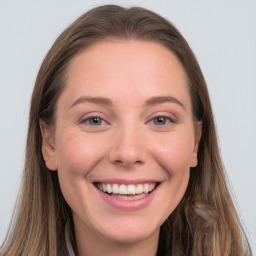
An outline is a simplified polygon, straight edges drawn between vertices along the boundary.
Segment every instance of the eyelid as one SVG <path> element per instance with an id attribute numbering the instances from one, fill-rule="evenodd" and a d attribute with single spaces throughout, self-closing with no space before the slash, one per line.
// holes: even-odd
<path id="1" fill-rule="evenodd" d="M 105 120 L 107 119 L 104 117 L 103 116 L 101 113 L 95 112 L 91 112 L 89 113 L 88 113 L 84 115 L 83 116 L 83 117 L 79 119 L 78 123 L 83 123 L 89 119 L 90 118 L 95 118 L 93 117 L 98 118 L 99 118 L 103 120 L 106 124 L 109 124 L 109 122 Z"/>
<path id="2" fill-rule="evenodd" d="M 103 125 L 108 123 L 103 119 L 103 118 L 95 116 L 91 117 L 89 117 L 85 119 L 84 118 L 84 122 L 83 120 L 82 123 L 86 123 L 87 125 L 92 126 L 98 127 Z M 94 119 L 100 119 L 100 124 L 95 123 L 95 125 L 94 125 L 90 123 L 91 119 L 93 120 Z"/>
<path id="3" fill-rule="evenodd" d="M 155 118 L 160 117 L 164 117 L 170 119 L 172 123 L 177 123 L 178 121 L 177 117 L 174 115 L 170 113 L 164 112 L 156 112 L 152 114 L 149 117 L 147 122 L 146 123 L 152 122 L 151 121 Z"/>
<path id="4" fill-rule="evenodd" d="M 149 125 L 153 125 L 155 127 L 160 128 L 160 129 L 170 125 L 176 124 L 176 121 L 169 117 L 165 116 L 157 116 L 153 118 L 148 122 Z M 164 123 L 160 124 L 162 123 L 157 124 L 154 119 L 159 117 L 160 117 L 161 117 L 166 119 Z"/>

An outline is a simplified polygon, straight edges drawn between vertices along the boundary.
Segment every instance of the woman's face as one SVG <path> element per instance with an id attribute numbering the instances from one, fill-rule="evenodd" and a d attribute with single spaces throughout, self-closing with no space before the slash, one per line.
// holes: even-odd
<path id="1" fill-rule="evenodd" d="M 201 129 L 200 125 L 193 121 L 191 101 L 188 91 L 185 72 L 173 53 L 166 48 L 156 43 L 131 41 L 104 41 L 96 44 L 78 54 L 71 62 L 68 72 L 66 87 L 57 102 L 56 119 L 56 126 L 53 132 L 41 124 L 43 139 L 43 152 L 47 167 L 52 170 L 57 170 L 61 189 L 65 199 L 72 210 L 76 233 L 83 234 L 88 234 L 98 240 L 102 238 L 117 242 L 131 243 L 145 240 L 153 236 L 158 236 L 159 228 L 179 203 L 186 189 L 189 180 L 190 168 L 197 165 L 197 150 Z"/>

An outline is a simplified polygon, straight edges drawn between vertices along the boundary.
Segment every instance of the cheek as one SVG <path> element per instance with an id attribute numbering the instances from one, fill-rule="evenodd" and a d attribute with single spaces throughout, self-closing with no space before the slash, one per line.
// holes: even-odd
<path id="1" fill-rule="evenodd" d="M 163 192 L 169 196 L 162 196 L 159 200 L 159 205 L 165 205 L 165 212 L 169 215 L 177 206 L 181 200 L 186 190 L 189 181 L 190 173 L 190 163 L 192 155 L 193 147 L 193 133 L 190 137 L 188 132 L 188 135 L 184 134 L 176 134 L 172 137 L 170 136 L 162 145 L 158 147 L 157 153 L 155 155 L 157 161 L 162 167 L 165 171 L 167 176 L 166 182 L 162 185 L 167 189 Z"/>
<path id="2" fill-rule="evenodd" d="M 194 143 L 193 138 L 193 134 L 190 132 L 181 133 L 173 134 L 164 140 L 158 146 L 155 154 L 158 160 L 169 173 L 171 175 L 181 174 L 185 171 L 189 170 L 192 156 Z"/>
<path id="3" fill-rule="evenodd" d="M 58 133 L 62 135 L 56 142 L 57 147 L 56 149 L 57 159 L 59 168 L 59 172 L 64 172 L 70 174 L 68 175 L 73 175 L 86 176 L 90 169 L 92 169 L 99 162 L 102 157 L 102 153 L 104 149 L 104 144 L 103 146 L 99 140 L 90 138 L 89 140 L 86 136 L 85 137 L 83 132 L 77 131 L 79 132 L 66 132 Z"/>
<path id="4" fill-rule="evenodd" d="M 59 132 L 60 136 L 56 138 L 56 153 L 58 164 L 58 173 L 59 181 L 62 193 L 66 201 L 74 212 L 78 213 L 83 208 L 79 207 L 82 206 L 91 205 L 90 201 L 90 197 L 88 197 L 89 192 L 90 182 L 86 178 L 92 169 L 98 164 L 102 157 L 103 145 L 99 145 L 99 141 L 93 139 L 89 139 L 85 136 L 83 132 L 79 131 L 71 131 L 68 129 Z M 87 203 L 80 203 L 84 201 Z"/>

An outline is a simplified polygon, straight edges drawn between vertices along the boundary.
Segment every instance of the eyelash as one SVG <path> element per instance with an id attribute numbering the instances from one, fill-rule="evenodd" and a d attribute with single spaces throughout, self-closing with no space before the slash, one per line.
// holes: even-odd
<path id="1" fill-rule="evenodd" d="M 169 123 L 177 123 L 177 121 L 173 118 L 167 116 L 161 115 L 157 115 L 159 116 L 156 116 L 149 121 L 148 123 L 153 123 L 154 125 L 159 126 L 164 126 L 168 124 Z M 155 124 L 154 121 L 155 120 L 157 120 L 157 118 L 159 122 L 160 119 L 164 120 L 164 123 L 162 124 Z"/>
<path id="2" fill-rule="evenodd" d="M 96 126 L 101 126 L 103 121 L 106 125 L 108 123 L 102 118 L 98 116 L 89 116 L 91 117 L 87 117 L 87 118 L 82 120 L 81 123 L 85 123 L 90 126 L 94 126 L 98 127 Z M 94 125 L 91 123 L 89 122 L 95 120 L 96 122 L 96 119 L 100 120 L 101 123 L 98 125 L 99 124 Z"/>
<path id="3" fill-rule="evenodd" d="M 162 115 L 159 115 L 154 117 L 147 122 L 147 124 L 152 124 L 159 127 L 160 126 L 164 126 L 168 124 L 169 123 L 177 123 L 177 121 L 173 118 Z M 108 124 L 104 119 L 99 116 L 91 116 L 84 119 L 80 122 L 83 123 L 85 123 L 90 126 L 93 126 L 98 127 L 103 125 L 104 124 Z M 164 122 L 161 124 L 157 124 L 153 121 L 157 121 Z M 91 123 L 98 120 L 99 124 L 95 123 L 93 124 Z"/>

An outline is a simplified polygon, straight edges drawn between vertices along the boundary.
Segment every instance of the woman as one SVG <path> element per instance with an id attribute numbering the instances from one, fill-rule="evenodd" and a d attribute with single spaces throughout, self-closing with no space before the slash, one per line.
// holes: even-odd
<path id="1" fill-rule="evenodd" d="M 228 191 L 217 142 L 215 126 L 206 85 L 200 68 L 189 46 L 174 26 L 157 14 L 141 8 L 126 9 L 118 6 L 103 6 L 94 9 L 83 15 L 62 33 L 48 53 L 39 71 L 32 97 L 23 183 L 16 214 L 1 250 L 1 255 L 195 255 L 251 255 L 249 246 Z"/>

